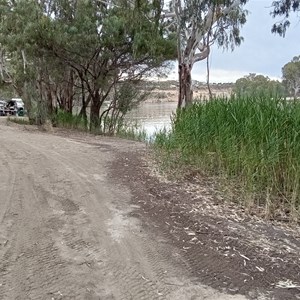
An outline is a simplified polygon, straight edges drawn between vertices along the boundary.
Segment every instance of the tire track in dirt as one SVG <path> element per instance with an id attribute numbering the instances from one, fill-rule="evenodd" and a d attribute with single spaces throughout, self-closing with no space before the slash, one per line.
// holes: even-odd
<path id="1" fill-rule="evenodd" d="M 50 247 L 50 245 L 45 246 L 41 245 L 37 251 L 30 250 L 30 253 L 38 254 L 38 261 L 32 261 L 33 256 L 26 253 L 22 254 L 22 258 L 20 261 L 27 271 L 31 279 L 25 284 L 27 286 L 26 295 L 32 299 L 37 299 L 48 290 L 47 294 L 51 294 L 55 295 L 55 290 L 63 295 L 71 293 L 62 288 L 69 285 L 64 284 L 59 288 L 58 282 L 64 282 L 61 275 L 64 274 L 63 278 L 67 278 L 71 274 L 66 273 L 65 267 L 62 262 L 57 262 L 55 258 L 60 256 L 54 253 L 61 252 L 61 247 Z M 115 282 L 123 285 L 120 291 L 120 299 L 130 299 L 134 296 L 143 299 L 161 299 L 156 292 L 154 293 L 151 292 L 151 286 L 147 281 L 146 285 L 137 271 L 133 268 L 124 267 L 122 263 L 114 261 L 107 264 L 106 268 L 102 270 L 103 274 L 111 273 Z M 61 230 L 64 232 L 61 242 L 67 250 L 69 258 L 77 256 L 77 263 L 81 263 L 80 258 L 83 259 L 81 253 L 90 253 L 84 256 L 84 263 L 91 265 L 99 258 L 99 253 L 103 255 L 99 249 L 95 249 L 92 244 L 87 242 L 82 239 L 78 239 L 78 231 L 76 235 L 73 231 L 67 232 L 68 228 L 73 228 L 73 222 L 66 222 Z M 51 172 L 47 171 L 50 165 L 55 165 L 58 161 L 55 160 L 49 164 L 49 152 L 42 160 L 44 164 L 39 163 L 38 170 L 46 170 L 45 174 L 40 174 L 40 178 L 46 177 L 51 188 L 55 183 L 55 187 L 56 194 L 52 201 L 60 201 L 61 207 L 56 207 L 58 211 L 62 208 L 69 216 L 71 212 L 78 210 L 78 206 L 68 199 L 74 197 L 74 195 L 65 195 L 70 193 L 70 187 L 65 188 L 65 182 L 60 178 L 54 178 L 50 176 Z M 51 192 L 43 190 L 41 187 L 43 183 L 39 180 L 34 180 L 39 182 L 34 184 L 34 190 L 38 191 L 39 195 L 47 195 L 48 201 L 51 197 Z M 40 274 L 43 269 L 46 275 L 50 270 L 50 276 L 41 276 L 38 281 L 33 275 L 33 273 Z M 24 274 L 19 270 L 14 274 L 19 276 L 14 277 L 22 284 L 22 279 Z M 52 274 L 53 265 L 59 265 L 58 273 Z M 87 182 L 83 180 L 75 185 L 77 186 L 85 186 Z M 32 272 L 28 265 L 33 266 L 39 266 Z M 40 280 L 47 282 L 47 286 L 38 283 Z M 37 169 L 36 169 L 28 173 L 37 174 Z M 71 169 L 64 161 L 63 165 L 68 169 Z M 25 234 L 23 238 L 24 241 L 28 239 Z M 58 277 L 58 281 L 53 280 L 54 277 Z M 43 291 L 39 290 L 40 285 Z M 12 296 L 7 295 L 8 299 Z M 73 252 L 71 256 L 69 252 Z M 74 293 L 72 297 L 76 297 Z M 110 255 L 113 253 L 110 250 Z M 66 199 L 61 201 L 64 197 Z"/>
<path id="2" fill-rule="evenodd" d="M 129 269 L 124 266 L 124 262 L 116 264 L 117 259 L 120 255 L 119 251 L 113 251 L 116 249 L 115 245 L 109 250 L 110 254 L 110 257 L 113 257 L 113 261 L 108 263 L 106 267 L 101 266 L 104 271 L 104 274 L 113 274 L 112 278 L 109 275 L 109 282 L 114 282 L 114 285 L 120 285 L 122 293 L 118 295 L 116 299 L 129 299 L 137 297 L 137 300 L 141 298 L 144 290 L 146 290 L 145 297 L 149 299 L 165 299 L 168 294 L 172 294 L 172 291 L 178 289 L 178 286 L 170 290 L 170 284 L 166 284 L 162 279 L 164 273 L 168 278 L 170 272 L 168 273 L 164 271 L 168 268 L 163 269 L 162 255 L 157 255 L 157 246 L 151 250 L 149 246 L 149 238 L 142 243 L 146 248 L 143 253 L 148 258 L 143 261 L 149 261 L 154 279 L 153 281 L 146 278 L 140 270 L 136 273 L 136 269 L 129 268 Z M 65 163 L 72 164 L 74 157 L 70 156 L 64 160 Z M 151 293 L 150 290 L 145 287 L 145 281 L 156 290 Z M 78 173 L 82 174 L 86 171 L 76 166 Z M 165 255 L 170 260 L 169 249 L 165 251 Z M 181 272 L 176 270 L 176 273 L 172 267 L 173 274 L 180 273 Z M 121 284 L 125 279 L 126 284 L 123 286 Z M 80 162 L 80 156 L 79 159 L 79 166 L 84 164 Z M 120 273 L 120 270 L 125 270 L 125 272 Z M 82 178 L 90 178 L 89 176 L 85 176 Z M 111 273 L 111 269 L 116 271 Z M 90 165 L 86 167 L 90 169 Z M 92 171 L 96 173 L 96 170 Z M 147 271 L 149 271 L 149 266 Z"/>
<path id="3" fill-rule="evenodd" d="M 1 146 L 0 159 L 3 165 L 1 167 L 5 168 L 6 172 L 1 171 L 0 175 L 1 183 L 0 208 L 0 275 L 2 275 L 0 281 L 0 299 L 3 299 L 4 295 L 3 291 L 6 285 L 5 277 L 9 271 L 9 265 L 6 260 L 13 246 L 13 222 L 17 215 L 17 213 L 13 212 L 12 206 L 13 204 L 13 196 L 16 191 L 16 173 L 10 161 L 11 156 L 15 154 L 12 150 L 12 153 L 5 144 Z"/>
<path id="4" fill-rule="evenodd" d="M 37 192 L 32 185 L 32 180 L 33 174 L 44 176 L 49 176 L 49 173 L 43 174 L 43 166 L 39 163 L 26 164 L 26 152 L 18 156 L 14 155 L 10 158 L 14 169 L 18 172 L 16 184 L 22 183 L 19 188 L 14 190 L 13 196 L 10 199 L 15 217 L 13 222 L 10 239 L 10 247 L 1 263 L 3 268 L 8 271 L 1 276 L 2 282 L 2 299 L 34 299 L 40 299 L 55 292 L 59 286 L 72 286 L 72 283 L 65 284 L 68 273 L 62 261 L 60 260 L 57 249 L 53 246 L 53 242 L 47 238 L 51 232 L 45 223 L 45 216 L 50 213 L 46 204 L 48 200 L 43 197 L 43 194 Z M 21 169 L 18 164 L 22 165 Z"/>
<path id="5" fill-rule="evenodd" d="M 0 299 L 6 300 L 15 299 L 102 299 L 106 300 L 153 299 L 184 300 L 197 299 L 244 299 L 240 297 L 232 297 L 224 295 L 195 283 L 186 270 L 179 255 L 165 239 L 150 230 L 151 226 L 142 228 L 140 221 L 134 215 L 135 207 L 130 206 L 131 194 L 126 186 L 116 185 L 108 176 L 108 167 L 115 156 L 117 148 L 123 149 L 123 153 L 127 153 L 128 149 L 136 150 L 133 144 L 125 141 L 109 140 L 95 142 L 91 139 L 77 141 L 45 134 L 23 132 L 9 128 L 6 133 L 0 131 L 6 140 L 7 146 L 6 150 L 1 150 L 8 158 L 12 173 L 16 173 L 16 183 L 8 202 L 7 216 L 11 217 L 9 245 L 3 259 L 0 263 Z M 4 217 L 1 227 L 7 226 L 8 217 Z M 10 181 L 12 177 L 10 173 L 5 175 Z"/>
<path id="6" fill-rule="evenodd" d="M 166 288 L 162 289 L 154 282 L 145 278 L 137 268 L 130 266 L 123 262 L 124 256 L 123 254 L 120 260 L 120 251 L 115 244 L 110 245 L 109 249 L 103 249 L 98 245 L 97 250 L 91 246 L 92 244 L 76 238 L 72 232 L 65 232 L 62 240 L 66 241 L 65 247 L 69 248 L 68 250 L 64 249 L 64 252 L 73 251 L 72 258 L 76 257 L 77 262 L 84 263 L 95 268 L 95 264 L 99 264 L 99 261 L 103 262 L 100 265 L 102 276 L 109 277 L 108 284 L 115 283 L 111 286 L 119 286 L 120 292 L 116 299 L 165 299 L 161 296 L 167 294 Z M 90 184 L 91 180 L 85 179 L 89 176 L 83 176 L 84 180 L 80 176 L 76 175 L 77 179 L 80 179 L 80 183 L 75 186 L 80 186 Z M 64 165 L 70 170 L 73 160 L 72 158 L 64 159 Z M 82 261 L 78 254 L 79 252 L 89 253 L 90 255 Z M 77 166 L 76 167 L 72 166 L 74 168 L 78 170 L 75 174 L 84 174 L 85 170 Z M 109 253 L 109 257 L 107 257 L 105 263 L 103 257 Z M 151 272 L 157 276 L 156 268 Z M 61 155 L 57 153 L 51 153 L 58 157 Z M 154 260 L 150 260 L 150 266 Z M 68 229 L 73 228 L 72 224 Z M 148 242 L 144 241 L 145 246 Z M 65 231 L 69 231 L 66 227 Z M 84 233 L 79 234 L 84 236 Z"/>
<path id="7" fill-rule="evenodd" d="M 3 222 L 4 217 L 8 210 L 11 200 L 14 189 L 15 189 L 16 175 L 15 171 L 14 171 L 9 162 L 9 150 L 5 145 L 1 145 L 2 149 L 0 153 L 1 168 L 5 169 L 7 171 L 5 172 L 1 172 L 0 175 L 1 184 L 0 187 L 1 188 L 0 193 L 1 198 L 0 205 L 1 209 L 0 210 L 0 223 L 4 223 Z"/>
<path id="8" fill-rule="evenodd" d="M 143 249 L 142 252 L 147 259 L 142 259 L 147 262 L 146 268 L 148 272 L 148 277 L 136 269 L 131 267 L 129 268 L 122 262 L 115 263 L 120 255 L 119 251 L 115 251 L 116 247 L 114 246 L 109 250 L 110 255 L 113 259 L 106 267 L 102 266 L 102 270 L 104 270 L 104 274 L 114 274 L 109 280 L 109 282 L 115 282 L 115 285 L 121 285 L 122 294 L 118 295 L 117 299 L 133 299 L 131 298 L 138 299 L 175 299 L 174 292 L 180 287 L 184 285 L 180 280 L 176 279 L 176 276 L 181 273 L 179 263 L 177 263 L 177 268 L 172 265 L 172 269 L 167 264 L 170 260 L 170 248 L 168 247 L 162 251 L 163 247 L 157 248 L 157 236 L 152 239 L 142 239 L 141 245 Z M 196 296 L 199 290 L 191 285 L 184 293 Z M 81 175 L 86 170 L 84 170 L 76 166 Z M 72 159 L 68 158 L 64 161 L 71 163 Z M 184 299 L 182 294 L 179 293 L 179 299 Z M 146 288 L 145 283 L 150 287 Z M 120 190 L 125 188 L 120 186 Z M 176 264 L 174 260 L 172 264 Z M 126 285 L 122 285 L 124 281 Z M 88 176 L 84 176 L 85 179 Z M 126 270 L 121 272 L 120 270 Z M 153 276 L 149 276 L 150 273 Z M 195 291 L 193 295 L 193 290 Z"/>
<path id="9" fill-rule="evenodd" d="M 243 235 L 248 233 L 254 238 L 263 239 L 263 233 L 256 232 L 245 223 L 235 224 L 218 214 L 210 215 L 205 212 L 205 204 L 200 203 L 206 201 L 204 194 L 203 199 L 194 200 L 192 196 L 175 183 L 160 182 L 155 176 L 150 175 L 146 165 L 141 159 L 142 155 L 137 155 L 130 153 L 125 157 L 119 155 L 119 159 L 114 162 L 112 169 L 112 178 L 116 178 L 117 169 L 127 166 L 126 171 L 119 181 L 131 187 L 133 198 L 132 203 L 140 206 L 135 213 L 144 216 L 143 221 L 159 229 L 155 231 L 162 233 L 165 238 L 170 240 L 178 250 L 178 256 L 183 259 L 191 276 L 208 285 L 222 291 L 228 291 L 233 294 L 242 293 L 253 299 L 272 299 L 287 300 L 300 298 L 300 290 L 296 288 L 277 289 L 276 284 L 289 278 L 297 285 L 299 278 L 299 257 L 295 256 L 299 248 L 295 249 L 290 253 L 280 255 L 280 249 L 284 249 L 281 244 L 283 240 L 276 243 L 279 248 L 275 253 L 265 252 L 264 244 L 258 245 L 249 242 L 249 237 Z M 282 264 L 273 262 L 277 257 L 282 260 Z M 194 210 L 194 204 L 200 206 L 200 210 Z M 294 249 L 297 244 L 292 242 Z M 288 239 L 284 244 L 289 245 Z M 284 258 L 288 259 L 286 264 Z"/>
<path id="10" fill-rule="evenodd" d="M 12 196 L 15 186 L 16 175 L 8 162 L 7 157 L 2 149 L 0 156 L 0 160 L 2 163 L 2 168 L 6 168 L 7 172 L 1 172 L 0 175 L 0 206 L 0 262 L 8 248 L 8 244 L 11 224 L 11 218 L 9 218 L 9 210 L 11 203 Z"/>

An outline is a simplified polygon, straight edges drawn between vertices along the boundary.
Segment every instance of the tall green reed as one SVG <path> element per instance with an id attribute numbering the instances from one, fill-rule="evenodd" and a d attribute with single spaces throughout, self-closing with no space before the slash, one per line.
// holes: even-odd
<path id="1" fill-rule="evenodd" d="M 300 208 L 300 103 L 293 101 L 289 102 L 281 99 L 262 96 L 245 98 L 217 99 L 206 102 L 198 102 L 187 108 L 177 111 L 172 120 L 172 129 L 171 133 L 161 132 L 156 136 L 156 145 L 170 153 L 169 159 L 176 152 L 176 160 L 186 165 L 195 167 L 208 174 L 225 177 L 230 183 L 236 183 L 243 195 L 241 199 L 248 205 L 257 204 L 266 206 L 266 214 L 273 214 L 277 211 L 284 210 L 293 218 L 299 218 Z"/>
<path id="2" fill-rule="evenodd" d="M 86 131 L 87 129 L 87 124 L 85 120 L 80 116 L 71 114 L 71 113 L 60 110 L 58 110 L 58 112 L 52 116 L 52 121 L 56 126 L 61 127 Z"/>

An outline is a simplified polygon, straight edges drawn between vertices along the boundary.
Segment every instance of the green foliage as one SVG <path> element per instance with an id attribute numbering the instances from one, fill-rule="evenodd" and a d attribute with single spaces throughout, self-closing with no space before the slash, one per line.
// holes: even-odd
<path id="1" fill-rule="evenodd" d="M 115 86 L 115 90 L 109 105 L 108 108 L 103 111 L 100 118 L 101 129 L 103 133 L 112 135 L 120 131 L 120 128 L 124 128 L 124 119 L 125 115 L 133 109 L 137 107 L 141 102 L 145 100 L 148 94 L 140 91 L 134 83 L 130 81 L 124 81 Z M 127 128 L 127 124 L 125 127 Z"/>
<path id="2" fill-rule="evenodd" d="M 7 84 L 0 80 L 0 100 L 6 99 L 10 99 L 12 98 L 14 94 L 14 90 L 12 86 L 9 84 Z"/>
<path id="3" fill-rule="evenodd" d="M 205 37 L 203 35 L 203 41 L 200 42 L 205 44 L 207 39 L 209 39 L 211 43 L 215 43 L 221 47 L 234 49 L 235 46 L 239 46 L 243 40 L 240 34 L 240 29 L 246 22 L 247 11 L 242 8 L 248 0 L 242 0 L 238 5 L 234 5 L 235 0 L 206 0 L 202 1 L 193 0 L 189 1 L 185 1 L 183 12 L 181 28 L 182 30 L 182 36 L 185 36 L 184 31 L 191 26 L 196 26 Z M 215 15 L 213 23 L 209 24 L 207 22 L 212 11 Z M 191 23 L 191 20 L 195 20 L 195 24 Z"/>
<path id="4" fill-rule="evenodd" d="M 177 165 L 182 164 L 208 174 L 227 178 L 227 182 L 231 182 L 238 191 L 239 200 L 249 206 L 254 204 L 265 205 L 268 214 L 275 214 L 278 208 L 284 209 L 293 218 L 299 218 L 300 210 L 300 102 L 288 102 L 278 99 L 272 99 L 268 97 L 253 97 L 248 98 L 216 99 L 206 103 L 198 103 L 185 109 L 178 111 L 172 122 L 172 131 L 168 133 L 164 132 L 159 134 L 156 139 L 156 145 L 168 153 L 168 159 Z"/>
<path id="5" fill-rule="evenodd" d="M 237 80 L 234 86 L 234 92 L 238 97 L 243 96 L 263 96 L 261 95 L 270 96 L 281 96 L 284 94 L 284 90 L 283 86 L 279 81 L 271 80 L 269 78 L 262 75 L 258 75 L 251 73 L 244 77 Z"/>
<path id="6" fill-rule="evenodd" d="M 300 56 L 295 56 L 289 63 L 285 64 L 283 68 L 282 69 L 283 83 L 290 96 L 295 97 L 295 98 L 299 96 L 300 96 Z"/>
<path id="7" fill-rule="evenodd" d="M 7 121 L 8 120 L 10 122 L 11 122 L 21 125 L 31 125 L 30 121 L 26 118 L 14 117 L 8 117 Z"/>
<path id="8" fill-rule="evenodd" d="M 285 36 L 286 30 L 290 25 L 290 21 L 288 19 L 290 15 L 291 12 L 299 12 L 300 10 L 300 0 L 278 0 L 272 2 L 273 8 L 274 8 L 272 14 L 273 17 L 282 16 L 284 17 L 284 19 L 278 22 L 273 25 L 272 30 L 273 33 L 277 33 L 282 36 Z"/>
<path id="9" fill-rule="evenodd" d="M 139 129 L 137 125 L 128 124 L 124 123 L 123 125 L 119 127 L 117 133 L 116 131 L 116 136 L 123 138 L 124 138 L 137 141 L 144 142 L 147 140 L 147 133 L 143 130 Z"/>
<path id="10" fill-rule="evenodd" d="M 52 122 L 55 126 L 60 127 L 72 129 L 82 130 L 83 131 L 87 131 L 86 125 L 85 122 L 82 117 L 74 115 L 73 115 L 70 113 L 63 111 L 59 110 L 56 114 L 53 114 L 52 118 Z"/>
<path id="11" fill-rule="evenodd" d="M 129 82 L 123 82 L 118 85 L 116 90 L 115 97 L 116 104 L 119 111 L 124 115 L 130 111 L 138 106 L 141 102 L 145 100 L 148 95 L 145 91 L 141 92 L 133 83 Z"/>
<path id="12" fill-rule="evenodd" d="M 176 43 L 174 37 L 164 31 L 159 21 L 161 12 L 161 1 L 152 1 L 140 0 L 134 4 L 126 0 L 113 1 L 108 5 L 100 1 L 73 0 L 69 1 L 61 0 L 47 0 L 43 1 L 29 0 L 20 0 L 16 1 L 2 0 L 0 4 L 0 45 L 7 57 L 6 63 L 9 67 L 8 81 L 17 89 L 19 96 L 25 99 L 29 93 L 25 88 L 35 86 L 38 97 L 41 102 L 39 106 L 45 108 L 46 113 L 51 114 L 57 106 L 66 111 L 71 111 L 73 98 L 81 94 L 83 107 L 86 108 L 85 99 L 89 99 L 91 106 L 91 120 L 95 121 L 95 125 L 99 125 L 99 110 L 112 93 L 114 85 L 125 79 L 138 80 L 142 77 L 159 71 L 166 66 L 165 61 L 176 57 Z"/>
<path id="13" fill-rule="evenodd" d="M 245 24 L 247 12 L 243 7 L 246 4 L 247 0 L 238 1 L 234 0 L 214 1 L 205 0 L 201 1 L 193 0 L 187 1 L 175 0 L 170 2 L 171 11 L 175 14 L 173 21 L 169 24 L 175 32 L 176 30 L 177 38 L 179 85 L 178 107 L 186 106 L 192 103 L 192 71 L 194 64 L 208 58 L 212 44 L 215 44 L 225 49 L 229 49 L 233 50 L 235 47 L 240 45 L 243 39 L 240 34 L 240 28 Z"/>

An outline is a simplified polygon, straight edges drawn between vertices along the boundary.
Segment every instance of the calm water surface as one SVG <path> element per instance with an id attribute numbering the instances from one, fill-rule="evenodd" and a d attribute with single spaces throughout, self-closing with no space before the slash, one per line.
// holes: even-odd
<path id="1" fill-rule="evenodd" d="M 154 135 L 154 133 L 164 128 L 170 129 L 171 121 L 171 117 L 172 113 L 176 111 L 177 103 L 175 102 L 166 102 L 164 103 L 143 103 L 136 109 L 130 112 L 127 117 L 130 120 L 137 123 L 141 129 L 145 130 L 148 136 L 150 137 Z"/>

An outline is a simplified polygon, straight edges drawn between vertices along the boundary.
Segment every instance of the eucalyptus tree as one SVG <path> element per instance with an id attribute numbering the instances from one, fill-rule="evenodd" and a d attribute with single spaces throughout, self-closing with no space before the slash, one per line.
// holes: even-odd
<path id="1" fill-rule="evenodd" d="M 276 80 L 271 80 L 269 77 L 253 73 L 252 73 L 239 79 L 235 82 L 233 91 L 238 97 L 243 96 L 249 97 L 254 96 L 284 96 L 284 89 L 282 83 Z"/>
<path id="2" fill-rule="evenodd" d="M 8 1 L 2 0 L 0 3 L 0 42 L 1 48 L 5 53 L 3 64 L 6 64 L 8 72 L 7 73 L 9 80 L 6 82 L 13 86 L 17 93 L 24 98 L 27 109 L 31 110 L 31 99 L 33 95 L 36 100 L 40 98 L 37 92 L 36 80 L 38 71 L 42 65 L 40 64 L 35 51 L 38 50 L 32 43 L 28 43 L 28 35 L 35 26 L 37 21 L 42 15 L 39 11 L 38 7 L 34 1 Z"/>
<path id="3" fill-rule="evenodd" d="M 22 76 L 28 79 L 28 72 L 32 70 L 32 82 L 35 82 L 42 99 L 46 99 L 49 113 L 51 112 L 54 97 L 62 107 L 66 106 L 69 111 L 71 99 L 74 95 L 74 90 L 80 89 L 82 93 L 83 115 L 86 115 L 87 101 L 91 103 L 90 117 L 92 126 L 99 127 L 99 111 L 104 102 L 110 95 L 118 82 L 131 81 L 135 82 L 144 76 L 160 70 L 166 60 L 176 58 L 176 45 L 173 38 L 163 28 L 160 20 L 161 8 L 161 2 L 156 0 L 152 1 L 143 0 L 135 1 L 119 0 L 111 1 L 75 0 L 70 1 L 60 0 L 26 0 L 6 1 L 2 0 L 0 3 L 7 11 L 1 15 L 1 42 L 5 43 L 10 52 L 18 58 L 18 63 L 14 66 L 23 66 Z"/>
<path id="4" fill-rule="evenodd" d="M 234 47 L 240 45 L 243 39 L 240 34 L 240 27 L 245 24 L 247 11 L 243 9 L 243 5 L 248 1 L 246 0 L 176 0 L 171 0 L 169 9 L 166 9 L 164 16 L 166 26 L 171 30 L 176 31 L 178 55 L 179 91 L 178 108 L 192 103 L 192 81 L 191 74 L 194 64 L 205 59 L 209 55 L 211 46 L 215 44 L 221 47 L 234 49 Z"/>
<path id="5" fill-rule="evenodd" d="M 62 80 L 62 75 L 66 70 L 66 66 L 63 66 L 53 54 L 47 49 L 40 46 L 42 41 L 48 38 L 51 33 L 51 29 L 49 26 L 49 18 L 46 11 L 39 1 L 31 0 L 20 0 L 16 1 L 1 1 L 0 6 L 1 13 L 0 16 L 0 38 L 1 44 L 6 52 L 6 63 L 10 66 L 9 73 L 10 83 L 16 91 L 24 99 L 31 118 L 32 104 L 36 104 L 35 113 L 39 123 L 44 121 L 48 115 L 52 114 L 57 101 L 57 93 L 58 87 L 64 87 L 65 89 L 69 86 Z"/>
<path id="6" fill-rule="evenodd" d="M 61 45 L 54 50 L 57 56 L 61 57 L 65 62 L 75 69 L 84 86 L 88 92 L 91 103 L 91 110 L 90 112 L 91 124 L 98 128 L 100 122 L 99 113 L 101 107 L 112 91 L 113 87 L 121 80 L 137 79 L 153 70 L 153 68 L 161 66 L 164 55 L 163 51 L 168 52 L 167 48 L 163 43 L 163 37 L 160 36 L 154 22 L 150 21 L 142 14 L 145 12 L 138 7 L 133 7 L 124 2 L 117 4 L 113 3 L 107 4 L 100 3 L 98 7 L 91 3 L 83 2 L 77 9 L 77 17 L 68 29 L 71 30 L 69 43 L 65 47 Z M 163 48 L 162 52 L 157 46 L 159 41 Z M 79 40 L 81 40 L 81 44 L 77 45 Z M 153 45 L 152 50 L 150 45 Z"/>
<path id="7" fill-rule="evenodd" d="M 278 0 L 272 2 L 273 10 L 271 14 L 274 18 L 280 16 L 278 17 L 283 17 L 283 19 L 273 25 L 272 30 L 273 33 L 277 33 L 282 36 L 285 36 L 286 30 L 290 25 L 289 17 L 292 12 L 299 13 L 300 11 L 300 0 Z"/>
<path id="8" fill-rule="evenodd" d="M 300 96 L 300 56 L 296 56 L 282 68 L 282 73 L 283 83 L 286 88 L 287 92 L 293 97 L 296 98 Z"/>

